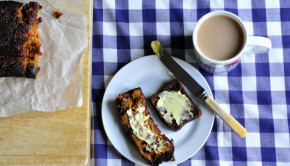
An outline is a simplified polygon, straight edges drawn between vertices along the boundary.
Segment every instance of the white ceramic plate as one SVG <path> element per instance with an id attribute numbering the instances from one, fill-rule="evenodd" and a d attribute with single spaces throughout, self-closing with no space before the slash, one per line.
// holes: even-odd
<path id="1" fill-rule="evenodd" d="M 175 78 L 154 54 L 153 56 L 146 56 L 138 59 L 126 65 L 113 77 L 108 86 L 104 95 L 102 105 L 102 119 L 105 131 L 112 145 L 125 157 L 133 162 L 142 165 L 146 165 L 148 164 L 142 157 L 134 143 L 129 138 L 126 134 L 122 125 L 121 127 L 119 114 L 115 108 L 115 104 L 116 98 L 119 93 L 124 93 L 140 86 L 147 100 L 147 105 L 152 117 L 154 121 L 159 127 L 162 133 L 166 135 L 169 139 L 173 138 L 175 149 L 174 153 L 176 161 L 172 162 L 163 162 L 163 165 L 175 165 L 186 160 L 195 154 L 205 143 L 212 129 L 215 114 L 210 111 L 201 101 L 189 93 L 193 100 L 202 111 L 202 116 L 195 120 L 186 124 L 182 129 L 177 132 L 172 131 L 165 126 L 158 117 L 156 112 L 151 104 L 149 99 L 151 95 L 155 93 L 163 87 L 165 83 Z M 212 96 L 211 90 L 203 76 L 191 65 L 179 59 L 174 58 L 206 91 L 210 95 Z"/>

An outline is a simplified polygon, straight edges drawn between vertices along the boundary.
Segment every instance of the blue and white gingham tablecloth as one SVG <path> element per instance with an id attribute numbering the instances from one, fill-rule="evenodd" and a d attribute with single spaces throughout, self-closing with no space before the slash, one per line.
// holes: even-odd
<path id="1" fill-rule="evenodd" d="M 101 119 L 101 103 L 105 88 L 111 79 L 118 70 L 129 62 L 143 56 L 153 54 L 150 48 L 150 41 L 159 40 L 173 55 L 186 61 L 199 68 L 194 59 L 192 39 L 192 33 L 197 20 L 210 11 L 219 10 L 224 10 L 232 12 L 241 17 L 245 24 L 249 35 L 265 36 L 271 39 L 273 47 L 269 53 L 243 56 L 239 65 L 232 72 L 220 74 L 211 74 L 199 69 L 208 82 L 217 101 L 231 113 L 249 132 L 244 139 L 238 138 L 217 116 L 210 136 L 202 149 L 194 156 L 179 165 L 205 165 L 209 166 L 222 165 L 267 165 L 290 166 L 290 144 L 289 140 L 290 126 L 290 0 L 284 0 L 184 0 L 102 0 L 94 0 L 93 33 L 92 95 L 93 109 L 92 116 L 93 124 L 92 131 L 93 135 L 91 165 L 104 166 L 124 166 L 135 165 L 118 153 L 110 143 L 104 131 Z"/>

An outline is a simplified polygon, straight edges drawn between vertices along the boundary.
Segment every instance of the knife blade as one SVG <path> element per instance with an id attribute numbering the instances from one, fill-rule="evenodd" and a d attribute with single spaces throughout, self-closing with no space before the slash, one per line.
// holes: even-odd
<path id="1" fill-rule="evenodd" d="M 158 57 L 160 61 L 164 64 L 175 77 L 180 80 L 182 84 L 184 84 L 193 95 L 203 100 L 208 107 L 214 112 L 241 138 L 245 136 L 247 132 L 245 128 L 221 107 L 213 98 L 214 97 L 208 96 L 208 95 L 202 86 L 201 86 L 174 60 L 162 46 L 159 41 L 151 41 L 151 46 L 153 50 Z"/>

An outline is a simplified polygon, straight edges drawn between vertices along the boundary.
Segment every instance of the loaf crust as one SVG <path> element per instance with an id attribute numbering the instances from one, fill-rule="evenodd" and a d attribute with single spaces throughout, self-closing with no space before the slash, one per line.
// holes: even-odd
<path id="1" fill-rule="evenodd" d="M 141 88 L 137 88 L 131 90 L 126 93 L 118 95 L 116 103 L 116 108 L 119 113 L 121 117 L 121 124 L 125 127 L 126 131 L 138 148 L 143 158 L 147 160 L 149 164 L 153 165 L 157 165 L 164 161 L 174 160 L 174 149 L 173 140 L 169 140 L 166 136 L 162 134 L 158 127 L 154 122 L 147 108 L 145 96 L 143 94 Z M 150 129 L 150 133 L 154 135 L 153 139 L 157 141 L 153 144 L 149 144 L 146 139 L 140 139 L 140 135 L 146 133 L 144 132 L 134 130 L 137 128 L 141 128 L 144 130 L 145 128 L 140 127 L 141 123 L 142 124 Z M 138 115 L 139 118 L 141 113 L 142 114 L 141 118 L 138 122 L 134 122 L 134 118 Z M 143 109 L 145 111 L 139 111 Z M 134 124 L 134 126 L 131 125 Z"/>
<path id="2" fill-rule="evenodd" d="M 187 123 L 201 116 L 202 114 L 201 110 L 197 107 L 197 106 L 192 100 L 188 94 L 185 90 L 183 86 L 180 82 L 179 80 L 175 79 L 166 84 L 162 91 L 156 93 L 151 96 L 151 102 L 154 106 L 157 111 L 160 118 L 166 125 L 168 128 L 174 131 L 178 131 L 179 130 Z M 169 122 L 165 120 L 164 114 L 161 113 L 161 109 L 157 107 L 157 103 L 160 98 L 159 97 L 160 94 L 165 91 L 172 92 L 176 92 L 180 91 L 180 93 L 186 96 L 189 100 L 191 104 L 190 111 L 192 113 L 190 117 L 184 120 L 179 124 L 177 124 L 175 119 L 173 119 Z"/>
<path id="3" fill-rule="evenodd" d="M 24 4 L 19 2 L 9 1 L 1 1 L 0 4 L 0 69 L 0 77 L 17 77 L 36 78 L 37 74 L 40 69 L 38 66 L 38 56 L 42 55 L 40 48 L 39 36 L 37 32 L 38 25 L 41 21 L 41 18 L 38 18 L 38 12 L 42 7 L 36 2 L 31 2 Z"/>

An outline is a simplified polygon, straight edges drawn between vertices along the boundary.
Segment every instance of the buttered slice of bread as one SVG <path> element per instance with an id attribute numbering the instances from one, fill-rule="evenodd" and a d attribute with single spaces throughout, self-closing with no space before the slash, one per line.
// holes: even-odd
<path id="1" fill-rule="evenodd" d="M 169 140 L 166 136 L 162 134 L 158 127 L 154 122 L 147 108 L 145 96 L 143 94 L 141 88 L 137 88 L 131 90 L 126 93 L 118 95 L 116 103 L 116 108 L 119 113 L 121 117 L 121 123 L 125 128 L 128 134 L 132 139 L 138 148 L 143 158 L 147 160 L 149 164 L 153 165 L 157 165 L 165 161 L 174 160 L 174 149 L 173 140 Z"/>
<path id="2" fill-rule="evenodd" d="M 166 125 L 172 130 L 177 131 L 181 129 L 185 124 L 201 116 L 202 112 L 200 110 L 192 100 L 185 90 L 181 83 L 176 79 L 168 83 L 161 92 L 154 94 L 151 98 L 151 102 L 155 107 L 157 111 L 159 116 Z"/>

